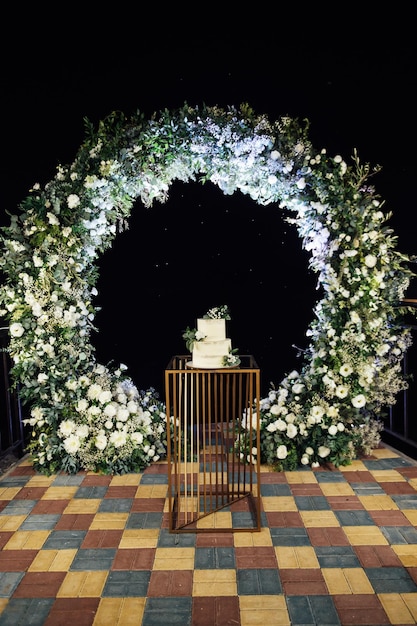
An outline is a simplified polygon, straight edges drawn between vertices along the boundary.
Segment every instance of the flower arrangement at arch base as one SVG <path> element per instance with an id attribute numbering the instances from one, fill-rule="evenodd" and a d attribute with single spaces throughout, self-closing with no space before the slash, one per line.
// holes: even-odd
<path id="1" fill-rule="evenodd" d="M 68 380 L 66 387 L 68 402 L 64 417 L 56 429 L 50 422 L 47 412 L 37 404 L 31 410 L 29 418 L 23 420 L 24 425 L 34 431 L 27 447 L 34 466 L 39 472 L 47 474 L 62 471 L 73 474 L 82 469 L 105 474 L 124 474 L 130 472 L 140 472 L 150 464 L 166 456 L 167 434 L 167 422 L 164 403 L 160 400 L 158 392 L 153 388 L 139 391 L 130 379 L 123 374 L 125 365 L 113 371 L 102 365 L 97 364 L 90 374 Z"/>
<path id="2" fill-rule="evenodd" d="M 260 463 L 271 466 L 277 471 L 292 471 L 303 466 L 315 468 L 325 464 L 331 464 L 335 466 L 348 465 L 356 458 L 370 455 L 372 450 L 380 446 L 383 421 L 374 417 L 368 410 L 364 410 L 364 397 L 360 395 L 353 399 L 350 410 L 336 402 L 323 401 L 321 397 L 311 398 L 303 380 L 298 372 L 293 370 L 281 383 L 277 390 L 272 384 L 267 397 L 261 399 L 259 407 L 254 406 L 251 415 L 252 425 L 246 413 L 241 420 L 241 430 L 235 442 L 235 451 L 244 462 L 256 462 L 259 457 Z M 260 450 L 256 445 L 257 421 L 259 417 Z M 339 394 L 345 395 L 340 387 Z"/>

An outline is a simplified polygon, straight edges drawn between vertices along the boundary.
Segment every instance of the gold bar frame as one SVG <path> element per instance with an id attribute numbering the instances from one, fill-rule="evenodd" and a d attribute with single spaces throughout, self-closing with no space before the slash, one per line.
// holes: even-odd
<path id="1" fill-rule="evenodd" d="M 205 369 L 191 367 L 191 355 L 172 357 L 165 371 L 165 391 L 166 395 L 169 524 L 169 532 L 214 532 L 261 531 L 260 454 L 253 454 L 253 448 L 260 450 L 259 406 L 260 402 L 260 371 L 252 355 L 240 355 L 241 364 L 235 368 Z M 249 425 L 249 439 L 252 443 L 245 459 L 237 452 L 242 437 L 248 433 L 241 427 L 244 415 Z M 227 508 L 229 524 L 224 525 L 224 517 L 217 520 L 216 513 Z M 208 523 L 207 516 L 214 514 L 215 519 Z M 235 518 L 245 522 L 233 524 L 234 512 Z"/>

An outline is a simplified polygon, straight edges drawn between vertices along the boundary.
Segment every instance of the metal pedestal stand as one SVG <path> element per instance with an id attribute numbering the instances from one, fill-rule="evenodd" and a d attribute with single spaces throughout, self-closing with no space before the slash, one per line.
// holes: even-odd
<path id="1" fill-rule="evenodd" d="M 260 402 L 260 371 L 251 355 L 242 355 L 240 366 L 235 368 L 209 369 L 192 368 L 191 356 L 174 356 L 166 368 L 165 377 L 168 442 L 169 520 L 171 532 L 260 531 L 260 468 L 259 455 L 253 456 L 252 447 L 260 448 L 259 413 L 256 409 Z M 241 427 L 244 415 L 250 427 L 250 446 L 245 459 L 241 457 L 235 445 L 248 432 Z M 206 518 L 213 513 L 212 519 Z"/>

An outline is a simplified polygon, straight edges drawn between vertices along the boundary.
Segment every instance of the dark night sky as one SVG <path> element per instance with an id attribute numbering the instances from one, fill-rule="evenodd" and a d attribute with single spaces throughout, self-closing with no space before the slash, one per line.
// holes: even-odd
<path id="1" fill-rule="evenodd" d="M 88 15 L 62 10 L 61 17 L 40 14 L 38 7 L 22 21 L 19 11 L 3 27 L 13 44 L 2 42 L 2 176 L 0 195 L 2 224 L 9 223 L 5 211 L 14 212 L 35 181 L 43 185 L 54 177 L 57 165 L 71 163 L 84 137 L 84 117 L 96 124 L 114 109 L 130 114 L 139 109 L 147 115 L 163 109 L 176 109 L 184 104 L 237 105 L 246 101 L 258 114 L 265 113 L 273 120 L 283 115 L 309 119 L 312 145 L 343 156 L 348 162 L 356 147 L 361 160 L 384 168 L 372 182 L 394 215 L 391 224 L 399 238 L 399 249 L 410 254 L 417 253 L 415 219 L 416 125 L 416 46 L 411 12 L 383 13 L 365 19 L 362 14 L 328 15 L 288 9 L 274 17 L 257 4 L 257 14 L 243 14 L 242 9 L 218 21 L 216 6 L 195 8 L 186 15 L 168 15 L 162 7 L 133 16 L 120 2 L 111 14 Z M 228 303 L 232 313 L 228 334 L 240 352 L 253 354 L 261 367 L 263 389 L 299 364 L 293 344 L 306 347 L 305 333 L 315 299 L 315 277 L 307 271 L 308 260 L 294 231 L 285 225 L 276 206 L 261 207 L 240 194 L 228 198 L 212 185 L 173 183 L 168 202 L 146 209 L 136 202 L 128 231 L 118 236 L 112 248 L 101 257 L 98 305 L 104 307 L 97 317 L 99 333 L 94 339 L 99 360 L 125 362 L 140 389 L 153 385 L 162 392 L 164 368 L 173 354 L 185 353 L 182 331 L 210 307 Z"/>

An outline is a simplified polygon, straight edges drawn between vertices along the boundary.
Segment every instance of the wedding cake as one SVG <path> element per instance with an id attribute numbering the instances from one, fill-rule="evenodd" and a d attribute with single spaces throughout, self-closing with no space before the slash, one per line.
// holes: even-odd
<path id="1" fill-rule="evenodd" d="M 241 360 L 235 353 L 238 349 L 232 349 L 231 339 L 226 336 L 226 320 L 230 320 L 230 315 L 227 305 L 222 305 L 224 306 L 211 308 L 202 318 L 197 318 L 197 328 L 193 329 L 187 328 L 183 335 L 192 356 L 190 366 L 197 368 L 208 369 L 214 369 L 238 366 Z"/>

